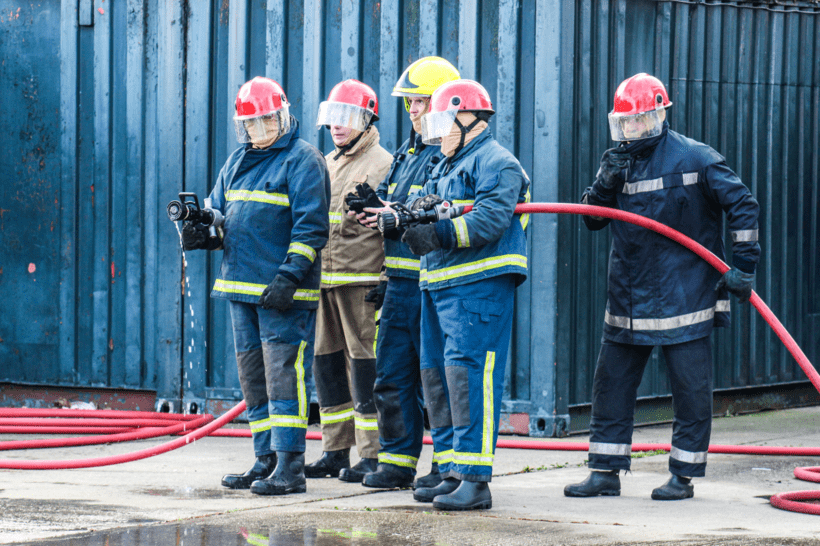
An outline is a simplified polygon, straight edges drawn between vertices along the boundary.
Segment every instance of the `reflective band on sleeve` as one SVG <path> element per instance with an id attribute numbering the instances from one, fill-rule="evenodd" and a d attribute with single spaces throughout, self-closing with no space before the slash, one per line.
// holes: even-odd
<path id="1" fill-rule="evenodd" d="M 297 394 L 299 405 L 299 417 L 304 418 L 307 422 L 308 410 L 308 402 L 306 394 L 304 360 L 304 353 L 307 346 L 307 342 L 303 340 L 300 344 L 296 361 L 294 365 L 296 374 L 297 390 Z"/>
<path id="2" fill-rule="evenodd" d="M 253 295 L 261 295 L 264 290 L 267 286 L 266 284 L 260 284 L 230 281 L 226 281 L 218 278 L 215 282 L 213 290 L 218 292 L 229 293 Z"/>
<path id="3" fill-rule="evenodd" d="M 474 199 L 463 199 L 461 200 L 452 200 L 450 201 L 452 205 L 473 205 L 474 203 Z"/>
<path id="4" fill-rule="evenodd" d="M 268 418 L 256 421 L 253 421 L 249 423 L 252 434 L 254 434 L 270 430 L 271 426 L 270 419 Z"/>
<path id="5" fill-rule="evenodd" d="M 325 424 L 336 423 L 355 419 L 354 418 L 354 413 L 352 408 L 348 409 L 337 412 L 331 413 L 322 413 L 320 410 L 320 423 L 324 425 Z"/>
<path id="6" fill-rule="evenodd" d="M 420 260 L 411 259 L 403 258 L 385 257 L 385 266 L 389 268 L 410 270 L 415 271 L 420 271 Z"/>
<path id="7" fill-rule="evenodd" d="M 354 415 L 355 428 L 361 430 L 378 430 L 377 422 L 377 418 L 370 418 L 370 419 Z"/>
<path id="8" fill-rule="evenodd" d="M 492 454 L 494 446 L 493 438 L 494 434 L 494 388 L 493 375 L 495 364 L 495 352 L 488 351 L 486 356 L 485 363 L 483 381 L 483 415 L 482 454 Z"/>
<path id="9" fill-rule="evenodd" d="M 456 464 L 484 466 L 493 466 L 494 455 L 492 454 L 465 453 L 459 452 L 453 452 L 453 457 L 452 462 Z"/>
<path id="10" fill-rule="evenodd" d="M 263 191 L 235 190 L 228 190 L 225 195 L 227 201 L 251 201 L 289 207 L 289 200 L 287 194 L 271 193 Z"/>
<path id="11" fill-rule="evenodd" d="M 319 290 L 305 289 L 298 289 L 294 294 L 293 300 L 304 301 L 319 301 Z"/>
<path id="12" fill-rule="evenodd" d="M 629 317 L 617 316 L 611 315 L 607 310 L 605 313 L 605 323 L 611 326 L 620 328 L 629 329 L 636 331 L 661 331 L 670 330 L 701 323 L 713 319 L 716 312 L 729 312 L 729 302 L 726 300 L 721 300 L 717 302 L 715 307 L 678 316 L 665 318 L 632 319 Z"/>
<path id="13" fill-rule="evenodd" d="M 692 173 L 682 173 L 683 181 L 683 185 L 692 185 L 698 183 L 698 172 Z"/>
<path id="14" fill-rule="evenodd" d="M 691 452 L 682 450 L 674 446 L 672 446 L 670 453 L 670 457 L 682 462 L 692 464 L 701 464 L 707 462 L 707 451 L 701 452 Z"/>
<path id="15" fill-rule="evenodd" d="M 730 232 L 733 242 L 754 242 L 758 241 L 758 235 L 759 231 L 756 229 L 752 230 L 744 230 L 732 231 Z"/>
<path id="16" fill-rule="evenodd" d="M 530 214 L 526 213 L 521 215 L 520 220 L 522 229 L 526 230 L 529 222 Z M 531 193 L 529 188 L 525 195 L 524 203 L 531 203 Z M 524 176 L 529 180 L 526 174 L 522 167 L 522 172 L 524 172 Z"/>
<path id="17" fill-rule="evenodd" d="M 309 259 L 311 263 L 315 260 L 317 254 L 315 250 L 309 246 L 298 242 L 292 242 L 288 248 L 288 253 L 293 253 L 301 255 Z"/>
<path id="18" fill-rule="evenodd" d="M 630 182 L 625 183 L 623 189 L 623 193 L 631 195 L 643 192 L 655 191 L 663 189 L 663 178 L 656 178 L 658 179 L 647 180 L 629 183 Z"/>
<path id="19" fill-rule="evenodd" d="M 356 282 L 366 282 L 379 283 L 380 279 L 380 273 L 333 273 L 331 274 L 322 272 L 321 277 L 321 282 L 325 284 L 331 284 L 338 285 Z"/>
<path id="20" fill-rule="evenodd" d="M 590 442 L 588 452 L 600 455 L 625 456 L 631 456 L 631 444 L 618 444 L 610 443 Z"/>
<path id="21" fill-rule="evenodd" d="M 299 428 L 307 429 L 307 417 L 302 417 L 291 415 L 272 415 L 270 419 L 272 427 Z"/>
<path id="22" fill-rule="evenodd" d="M 441 452 L 434 452 L 433 458 L 433 462 L 435 462 L 438 464 L 445 464 L 453 461 L 453 449 Z"/>
<path id="23" fill-rule="evenodd" d="M 336 212 L 330 212 L 329 215 L 329 222 L 332 224 L 338 224 L 342 223 L 343 216 L 342 213 Z"/>
<path id="24" fill-rule="evenodd" d="M 381 463 L 391 464 L 397 466 L 413 469 L 417 467 L 418 458 L 407 455 L 382 452 L 378 453 L 378 462 Z"/>
<path id="25" fill-rule="evenodd" d="M 455 230 L 457 246 L 459 248 L 470 247 L 469 233 L 465 218 L 462 216 L 454 219 L 453 223 Z"/>
<path id="26" fill-rule="evenodd" d="M 511 254 L 488 258 L 474 262 L 453 266 L 433 271 L 421 270 L 420 282 L 435 283 L 455 278 L 462 277 L 489 270 L 510 266 L 516 266 L 526 269 L 527 265 L 527 257 L 522 255 Z"/>
<path id="27" fill-rule="evenodd" d="M 421 185 L 411 185 L 408 192 L 408 195 L 421 190 L 423 186 Z M 388 197 L 392 196 L 397 186 L 397 183 L 391 183 L 388 188 Z"/>
<path id="28" fill-rule="evenodd" d="M 388 195 L 392 195 L 394 192 L 397 186 L 397 183 L 393 183 L 388 185 Z"/>
<path id="29" fill-rule="evenodd" d="M 730 310 L 730 301 L 728 300 L 718 300 L 716 303 L 716 312 L 729 312 Z"/>

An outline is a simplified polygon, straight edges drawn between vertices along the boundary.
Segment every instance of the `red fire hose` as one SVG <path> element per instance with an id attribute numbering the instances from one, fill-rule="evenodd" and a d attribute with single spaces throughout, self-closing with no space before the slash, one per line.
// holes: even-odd
<path id="1" fill-rule="evenodd" d="M 212 433 L 246 410 L 244 400 L 216 420 L 205 425 L 213 416 L 186 416 L 170 414 L 151 414 L 145 425 L 132 418 L 134 413 L 146 416 L 145 412 L 121 412 L 85 410 L 57 410 L 59 417 L 86 417 L 105 418 L 98 423 L 99 427 L 113 427 L 121 430 L 131 426 L 148 426 L 134 431 L 88 438 L 68 438 L 51 441 L 39 440 L 31 442 L 1 442 L 0 449 L 24 449 L 28 447 L 51 447 L 89 443 L 103 443 L 102 438 L 109 442 L 174 434 L 194 429 L 183 437 L 152 448 L 118 456 L 69 461 L 30 461 L 0 460 L 0 468 L 13 469 L 49 469 L 82 468 L 117 464 L 149 457 L 175 449 Z M 518 205 L 515 213 L 549 213 L 587 215 L 628 222 L 652 230 L 677 242 L 705 260 L 722 274 L 730 267 L 701 245 L 677 231 L 653 220 L 622 210 L 579 204 L 532 203 Z M 752 292 L 750 301 L 788 349 L 816 389 L 820 392 L 820 376 L 790 334 L 756 293 Z M 820 448 L 804 448 L 757 446 L 727 446 L 713 445 L 709 447 L 709 453 L 723 453 L 773 455 L 820 455 Z M 771 505 L 782 509 L 820 515 L 820 506 L 798 501 L 820 500 L 820 491 L 801 491 L 775 495 L 770 498 Z M 497 448 L 586 451 L 588 443 L 572 442 L 498 440 Z M 60 426 L 64 421 L 60 419 L 37 419 L 55 416 L 30 409 L 0 410 L 0 417 L 35 418 L 34 427 L 47 423 Z M 820 482 L 820 467 L 795 469 L 796 478 Z M 670 450 L 670 444 L 632 444 L 632 451 Z M 225 436 L 250 436 L 250 430 L 236 431 L 223 431 Z M 320 439 L 320 433 L 307 433 L 308 439 Z M 168 426 L 156 427 L 161 419 L 168 420 Z M 10 420 L 0 420 L 0 425 L 9 424 Z M 90 432 L 90 428 L 74 429 Z M 42 428 L 30 432 L 45 432 Z M 464 212 L 468 212 L 472 207 L 466 206 Z M 425 443 L 431 443 L 430 438 L 425 438 Z M 27 430 L 22 426 L 18 432 Z"/>

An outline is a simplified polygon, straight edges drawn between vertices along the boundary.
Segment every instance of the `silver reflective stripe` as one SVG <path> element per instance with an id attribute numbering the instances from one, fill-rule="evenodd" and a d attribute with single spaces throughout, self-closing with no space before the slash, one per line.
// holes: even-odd
<path id="1" fill-rule="evenodd" d="M 629 183 L 625 183 L 623 189 L 623 193 L 633 195 L 637 193 L 653 191 L 663 189 L 663 178 L 658 178 L 656 179 L 642 181 Z"/>
<path id="2" fill-rule="evenodd" d="M 630 319 L 630 317 L 618 316 L 611 315 L 607 310 L 605 313 L 605 323 L 611 326 L 620 328 L 631 329 L 638 331 L 657 331 L 670 330 L 700 323 L 713 319 L 716 312 L 728 312 L 730 308 L 729 300 L 719 300 L 715 307 L 678 316 L 666 318 Z"/>
<path id="3" fill-rule="evenodd" d="M 589 453 L 592 453 L 602 455 L 629 456 L 631 455 L 631 444 L 617 444 L 607 443 L 589 442 Z"/>
<path id="4" fill-rule="evenodd" d="M 672 446 L 670 453 L 670 457 L 685 463 L 698 464 L 706 463 L 707 459 L 707 452 L 691 452 L 682 450 L 676 447 Z"/>
<path id="5" fill-rule="evenodd" d="M 631 327 L 631 320 L 629 317 L 615 316 L 611 315 L 607 310 L 605 313 L 605 323 L 615 327 L 630 329 Z"/>
<path id="6" fill-rule="evenodd" d="M 683 185 L 692 185 L 698 183 L 698 173 L 697 172 L 693 173 L 682 173 L 683 181 Z"/>
<path id="7" fill-rule="evenodd" d="M 728 300 L 718 300 L 716 304 L 716 312 L 729 312 L 730 310 L 730 301 Z"/>
<path id="8" fill-rule="evenodd" d="M 754 242 L 758 241 L 758 229 L 752 230 L 744 230 L 732 231 L 730 232 L 733 242 Z"/>

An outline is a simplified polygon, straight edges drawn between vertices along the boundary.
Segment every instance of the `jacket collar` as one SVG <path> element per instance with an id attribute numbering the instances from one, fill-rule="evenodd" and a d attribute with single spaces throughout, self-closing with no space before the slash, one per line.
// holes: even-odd
<path id="1" fill-rule="evenodd" d="M 661 134 L 655 136 L 650 138 L 634 141 L 624 146 L 626 150 L 634 159 L 642 159 L 651 155 L 654 150 L 657 146 L 667 135 L 669 128 L 668 122 L 664 120 Z"/>
<path id="2" fill-rule="evenodd" d="M 447 159 L 446 163 L 445 172 L 449 172 L 450 168 L 463 158 L 472 153 L 476 149 L 488 141 L 494 139 L 488 128 L 466 145 L 453 156 Z"/>

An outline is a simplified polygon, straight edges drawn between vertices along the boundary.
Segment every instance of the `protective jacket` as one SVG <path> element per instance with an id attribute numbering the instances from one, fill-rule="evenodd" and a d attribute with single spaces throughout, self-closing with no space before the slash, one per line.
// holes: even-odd
<path id="1" fill-rule="evenodd" d="M 330 194 L 330 178 L 321 152 L 299 137 L 298 121 L 291 117 L 291 129 L 268 148 L 259 150 L 248 144 L 239 148 L 231 154 L 222 168 L 210 196 L 213 204 L 225 217 L 223 243 L 224 253 L 220 272 L 210 296 L 248 303 L 256 303 L 266 286 L 280 273 L 297 284 L 293 308 L 314 309 L 318 307 L 321 264 L 319 253 L 328 240 L 328 202 Z"/>
<path id="2" fill-rule="evenodd" d="M 376 192 L 379 197 L 385 201 L 405 203 L 408 197 L 421 190 L 433 167 L 444 158 L 438 146 L 427 146 L 422 143 L 421 135 L 414 134 L 413 142 L 408 138 L 393 155 L 393 160 L 388 174 L 380 184 Z M 400 241 L 386 238 L 384 244 L 386 275 L 390 277 L 399 277 L 418 280 L 420 268 L 420 258 L 411 253 L 406 244 Z"/>
<path id="3" fill-rule="evenodd" d="M 420 286 L 422 290 L 434 290 L 461 285 L 505 274 L 514 274 L 516 287 L 527 277 L 527 251 L 524 230 L 525 218 L 514 214 L 515 205 L 528 201 L 530 181 L 517 159 L 497 142 L 486 130 L 452 157 L 438 163 L 423 188 L 416 196 L 435 194 L 454 204 L 471 204 L 474 208 L 462 217 L 437 222 L 435 226 L 443 247 L 421 257 Z"/>
<path id="4" fill-rule="evenodd" d="M 379 143 L 379 133 L 375 126 L 370 126 L 355 145 L 336 159 L 338 149 L 328 154 L 326 158 L 331 177 L 330 220 L 330 238 L 322 254 L 322 264 L 321 285 L 323 289 L 341 285 L 374 285 L 379 283 L 379 278 L 384 259 L 381 234 L 377 231 L 361 226 L 354 217 L 348 216 L 344 199 L 347 194 L 355 191 L 356 184 L 365 183 L 375 190 L 390 169 L 391 155 Z"/>
<path id="5" fill-rule="evenodd" d="M 723 234 L 723 214 L 725 210 L 730 235 L 733 241 L 733 265 L 747 272 L 753 272 L 759 259 L 758 228 L 758 203 L 736 175 L 726 164 L 724 158 L 708 145 L 690 139 L 671 130 L 664 124 L 662 135 L 631 144 L 632 161 L 613 190 L 607 190 L 597 181 L 584 192 L 582 202 L 616 208 L 650 218 L 675 229 L 698 242 L 723 260 L 724 255 Z M 660 234 L 625 222 L 613 222 L 608 278 L 608 301 L 605 315 L 604 338 L 616 342 L 641 345 L 664 345 L 681 343 L 709 335 L 713 327 L 729 325 L 729 301 L 727 290 L 714 291 L 715 286 L 721 275 L 698 256 Z M 591 230 L 602 229 L 610 219 L 583 218 Z"/>

